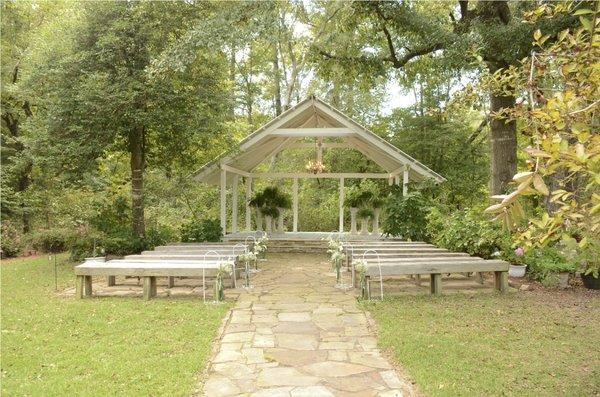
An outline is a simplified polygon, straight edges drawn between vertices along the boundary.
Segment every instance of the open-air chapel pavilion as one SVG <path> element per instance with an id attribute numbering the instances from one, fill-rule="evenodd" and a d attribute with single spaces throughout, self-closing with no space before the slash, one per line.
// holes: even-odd
<path id="1" fill-rule="evenodd" d="M 252 232 L 252 212 L 249 206 L 253 181 L 258 178 L 275 179 L 285 178 L 293 181 L 292 203 L 293 219 L 292 233 L 299 232 L 298 213 L 298 180 L 304 178 L 339 179 L 339 232 L 344 230 L 344 187 L 346 179 L 386 179 L 390 184 L 403 185 L 403 194 L 407 194 L 409 181 L 417 182 L 430 178 L 438 182 L 445 181 L 443 177 L 327 103 L 312 95 L 272 120 L 242 140 L 236 148 L 221 155 L 194 173 L 197 180 L 220 187 L 220 221 L 224 234 L 234 236 Z M 385 172 L 373 173 L 358 173 L 354 172 L 330 173 L 323 171 L 308 172 L 304 170 L 296 172 L 256 172 L 257 166 L 277 155 L 285 157 L 285 150 L 316 148 L 316 162 L 321 164 L 323 151 L 343 148 L 356 150 L 379 166 Z M 246 206 L 244 231 L 238 230 L 238 186 L 241 176 L 245 181 L 245 198 Z M 227 224 L 227 202 L 228 188 L 231 188 L 231 225 Z"/>

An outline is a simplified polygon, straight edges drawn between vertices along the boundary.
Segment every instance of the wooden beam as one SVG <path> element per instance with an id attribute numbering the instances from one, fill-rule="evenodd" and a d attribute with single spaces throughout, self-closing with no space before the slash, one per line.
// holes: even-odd
<path id="1" fill-rule="evenodd" d="M 250 199 L 251 201 L 252 189 L 252 177 L 247 177 L 246 180 L 246 191 L 245 200 L 246 198 L 245 209 L 246 209 L 245 214 L 246 231 L 250 231 L 251 229 L 251 208 L 249 204 Z"/>
<path id="2" fill-rule="evenodd" d="M 274 130 L 270 135 L 276 136 L 299 137 L 336 137 L 354 135 L 354 133 L 349 128 L 343 127 L 345 128 L 279 128 Z"/>
<path id="3" fill-rule="evenodd" d="M 355 149 L 354 145 L 344 142 L 322 142 L 322 146 L 324 149 L 343 148 Z M 300 142 L 302 143 L 294 143 L 287 147 L 287 149 L 314 149 L 317 145 L 313 143 Z"/>
<path id="4" fill-rule="evenodd" d="M 221 165 L 222 170 L 223 169 L 234 174 L 240 175 L 245 177 L 249 177 L 250 175 L 250 173 L 233 167 L 225 164 Z"/>
<path id="5" fill-rule="evenodd" d="M 289 137 L 282 142 L 278 145 L 272 150 L 265 155 L 264 154 L 264 159 L 270 158 L 270 157 L 274 156 L 286 148 L 286 147 L 293 139 L 293 137 Z"/>
<path id="6" fill-rule="evenodd" d="M 226 185 L 227 171 L 223 168 L 221 168 L 220 175 L 220 223 L 224 236 L 227 232 L 226 206 Z"/>
<path id="7" fill-rule="evenodd" d="M 339 232 L 342 233 L 344 228 L 344 191 L 345 179 L 343 176 L 341 179 L 340 177 L 339 188 Z"/>
<path id="8" fill-rule="evenodd" d="M 270 173 L 253 173 L 250 175 L 254 178 L 300 178 L 313 179 L 317 178 L 322 179 L 337 179 L 341 178 L 352 179 L 360 179 L 364 178 L 379 179 L 387 179 L 390 175 L 387 173 L 321 173 L 317 174 L 309 173 L 288 173 L 280 172 Z"/>
<path id="9" fill-rule="evenodd" d="M 232 233 L 236 233 L 238 229 L 238 191 L 239 175 L 235 174 L 233 177 L 232 188 L 232 228 L 231 226 Z"/>
<path id="10" fill-rule="evenodd" d="M 298 178 L 294 178 L 293 181 L 293 231 L 296 232 L 298 231 Z"/>

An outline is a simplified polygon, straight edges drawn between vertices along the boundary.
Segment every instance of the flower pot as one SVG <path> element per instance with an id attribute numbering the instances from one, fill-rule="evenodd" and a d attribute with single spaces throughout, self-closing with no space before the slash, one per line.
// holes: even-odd
<path id="1" fill-rule="evenodd" d="M 263 230 L 262 225 L 263 227 L 262 214 L 259 207 L 255 210 L 257 211 L 256 222 L 256 226 L 258 231 L 262 231 Z"/>
<path id="2" fill-rule="evenodd" d="M 284 216 L 283 214 L 284 208 L 278 208 L 279 212 L 278 223 L 277 230 L 279 233 L 283 233 L 284 231 Z"/>
<path id="3" fill-rule="evenodd" d="M 367 235 L 369 234 L 368 229 L 368 218 L 362 218 L 361 221 L 361 229 L 360 234 L 363 235 Z"/>
<path id="4" fill-rule="evenodd" d="M 372 211 L 374 212 L 373 224 L 373 228 L 372 233 L 377 236 L 379 236 L 380 232 L 379 231 L 379 218 L 381 211 L 381 209 L 380 208 L 376 208 Z"/>
<path id="5" fill-rule="evenodd" d="M 581 273 L 581 278 L 585 287 L 589 289 L 598 290 L 600 290 L 600 277 L 594 277 L 592 273 L 588 274 Z"/>
<path id="6" fill-rule="evenodd" d="M 271 234 L 272 232 L 272 217 L 267 215 L 265 215 L 266 228 L 266 232 L 267 234 Z"/>
<path id="7" fill-rule="evenodd" d="M 522 265 L 510 264 L 509 267 L 509 276 L 512 277 L 516 278 L 520 278 L 524 277 L 527 265 Z"/>
<path id="8" fill-rule="evenodd" d="M 355 207 L 351 207 L 350 209 L 351 221 L 351 225 L 350 234 L 357 234 L 357 230 L 356 219 L 357 213 L 359 209 Z"/>

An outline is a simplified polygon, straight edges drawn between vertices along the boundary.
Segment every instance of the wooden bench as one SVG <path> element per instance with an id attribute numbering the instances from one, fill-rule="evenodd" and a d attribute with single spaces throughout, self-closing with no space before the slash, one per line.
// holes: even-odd
<path id="1" fill-rule="evenodd" d="M 493 272 L 495 289 L 503 293 L 508 290 L 508 273 L 509 263 L 501 260 L 486 260 L 479 258 L 440 258 L 426 258 L 420 259 L 408 258 L 402 259 L 402 258 L 382 260 L 377 263 L 377 259 L 367 260 L 366 274 L 367 294 L 370 298 L 370 284 L 373 277 L 388 277 L 406 275 L 430 275 L 430 292 L 435 295 L 440 295 L 442 291 L 442 275 L 454 273 L 472 273 Z"/>
<path id="2" fill-rule="evenodd" d="M 206 277 L 208 273 L 215 273 L 222 262 L 219 260 L 170 260 L 166 261 L 162 260 L 114 260 L 106 262 L 101 262 L 85 263 L 74 268 L 76 276 L 76 297 L 81 298 L 92 295 L 92 276 L 105 276 L 109 277 L 122 276 L 142 277 L 143 281 L 143 293 L 144 299 L 149 299 L 156 296 L 156 277 L 167 277 L 171 281 L 171 277 Z M 232 270 L 232 287 L 236 287 L 236 273 L 235 266 Z"/>

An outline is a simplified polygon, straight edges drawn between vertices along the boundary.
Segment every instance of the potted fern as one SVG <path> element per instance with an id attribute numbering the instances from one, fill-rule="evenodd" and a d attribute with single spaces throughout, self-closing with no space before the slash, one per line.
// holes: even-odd
<path id="1" fill-rule="evenodd" d="M 268 206 L 266 207 L 262 207 L 261 210 L 262 213 L 265 217 L 265 222 L 266 230 L 267 234 L 268 234 L 272 233 L 273 227 L 273 219 L 276 219 L 279 215 L 279 211 L 276 207 Z"/>
<path id="2" fill-rule="evenodd" d="M 263 192 L 256 192 L 253 196 L 248 205 L 256 210 L 256 226 L 258 231 L 262 231 L 262 227 L 263 223 L 262 218 L 262 213 L 261 208 L 265 205 L 265 201 Z"/>
<path id="3" fill-rule="evenodd" d="M 361 197 L 361 193 L 360 189 L 356 186 L 350 186 L 347 190 L 344 202 L 344 205 L 349 208 L 351 217 L 351 225 L 350 234 L 357 234 L 357 214 L 360 208 L 363 203 L 363 198 Z"/>

